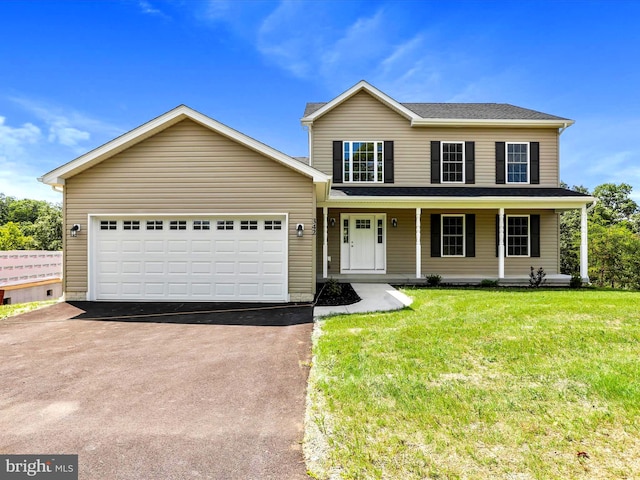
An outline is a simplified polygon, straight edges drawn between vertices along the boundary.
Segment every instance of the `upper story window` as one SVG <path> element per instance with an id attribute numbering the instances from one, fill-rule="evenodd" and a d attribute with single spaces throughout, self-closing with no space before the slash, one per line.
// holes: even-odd
<path id="1" fill-rule="evenodd" d="M 529 183 L 529 143 L 506 143 L 506 163 L 507 183 Z"/>
<path id="2" fill-rule="evenodd" d="M 364 142 L 366 141 L 345 141 L 343 144 L 343 182 L 369 182 L 380 183 L 384 182 L 384 172 L 383 149 L 384 142 L 380 141 Z"/>
<path id="3" fill-rule="evenodd" d="M 465 160 L 464 147 L 464 142 L 442 142 L 441 145 L 442 150 L 441 154 L 442 168 L 441 166 L 442 183 L 464 183 L 465 179 L 464 172 L 464 164 Z"/>

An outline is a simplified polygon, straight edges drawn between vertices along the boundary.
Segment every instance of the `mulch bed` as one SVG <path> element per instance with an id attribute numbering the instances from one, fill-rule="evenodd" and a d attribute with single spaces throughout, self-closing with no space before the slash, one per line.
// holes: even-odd
<path id="1" fill-rule="evenodd" d="M 338 295 L 332 295 L 327 292 L 327 288 L 323 289 L 326 284 L 317 284 L 316 305 L 319 306 L 327 306 L 350 305 L 359 302 L 361 299 L 349 283 L 343 283 L 339 284 L 341 288 L 341 293 Z"/>

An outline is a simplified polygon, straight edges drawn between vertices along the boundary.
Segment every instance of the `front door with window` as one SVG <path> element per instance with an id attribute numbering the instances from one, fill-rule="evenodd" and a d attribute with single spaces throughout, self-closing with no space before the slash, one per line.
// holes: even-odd
<path id="1" fill-rule="evenodd" d="M 341 218 L 342 232 L 341 267 L 341 273 L 385 273 L 386 239 L 386 214 L 343 214 Z"/>

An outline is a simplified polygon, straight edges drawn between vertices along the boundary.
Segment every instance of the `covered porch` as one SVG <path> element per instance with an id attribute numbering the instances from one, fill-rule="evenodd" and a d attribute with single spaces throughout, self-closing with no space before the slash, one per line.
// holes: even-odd
<path id="1" fill-rule="evenodd" d="M 346 282 L 384 282 L 398 284 L 424 284 L 426 275 L 439 275 L 443 284 L 462 285 L 478 285 L 484 280 L 497 281 L 502 285 L 529 285 L 530 267 L 543 268 L 546 274 L 546 285 L 567 286 L 571 276 L 560 274 L 559 239 L 559 213 L 569 209 L 580 209 L 582 213 L 580 274 L 584 282 L 588 282 L 587 231 L 587 206 L 594 198 L 564 189 L 546 189 L 474 188 L 348 188 L 332 189 L 329 199 L 318 205 L 317 279 L 321 282 L 330 278 Z"/>

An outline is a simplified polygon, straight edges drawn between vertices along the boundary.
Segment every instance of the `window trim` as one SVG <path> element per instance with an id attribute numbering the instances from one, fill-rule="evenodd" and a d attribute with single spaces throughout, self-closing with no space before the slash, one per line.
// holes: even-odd
<path id="1" fill-rule="evenodd" d="M 385 176 L 385 150 L 384 141 L 380 140 L 344 140 L 342 143 L 342 183 L 365 184 L 383 184 Z M 353 180 L 353 143 L 374 143 L 374 181 L 363 181 Z M 378 150 L 378 143 L 381 147 L 381 157 L 378 162 L 377 154 Z M 345 145 L 348 145 L 349 159 L 345 159 L 346 151 Z M 378 167 L 380 167 L 380 171 L 381 179 L 378 181 Z M 346 165 L 347 160 L 349 164 L 349 168 L 347 172 Z M 346 177 L 348 172 L 348 179 Z"/>
<path id="2" fill-rule="evenodd" d="M 516 258 L 531 258 L 531 214 L 507 214 L 505 223 L 505 257 Z M 527 255 L 517 255 L 509 254 L 509 218 L 527 218 Z"/>
<path id="3" fill-rule="evenodd" d="M 444 141 L 440 141 L 440 183 L 445 184 L 462 184 L 466 183 L 466 141 L 446 141 L 442 140 Z M 456 181 L 444 180 L 444 144 L 457 144 L 462 146 L 462 159 L 461 163 L 462 167 L 462 180 Z"/>
<path id="4" fill-rule="evenodd" d="M 505 184 L 518 185 L 529 185 L 531 182 L 531 150 L 529 141 L 514 141 L 506 142 L 505 140 Z M 509 181 L 509 174 L 508 170 L 509 164 L 509 152 L 508 154 L 509 145 L 526 145 L 527 152 L 527 173 L 526 171 L 527 178 L 527 182 L 519 182 Z"/>
<path id="5" fill-rule="evenodd" d="M 441 257 L 452 258 L 466 258 L 466 214 L 440 214 L 440 253 Z M 444 251 L 445 246 L 444 243 L 444 217 L 455 217 L 462 218 L 462 255 L 455 255 L 445 254 Z"/>

